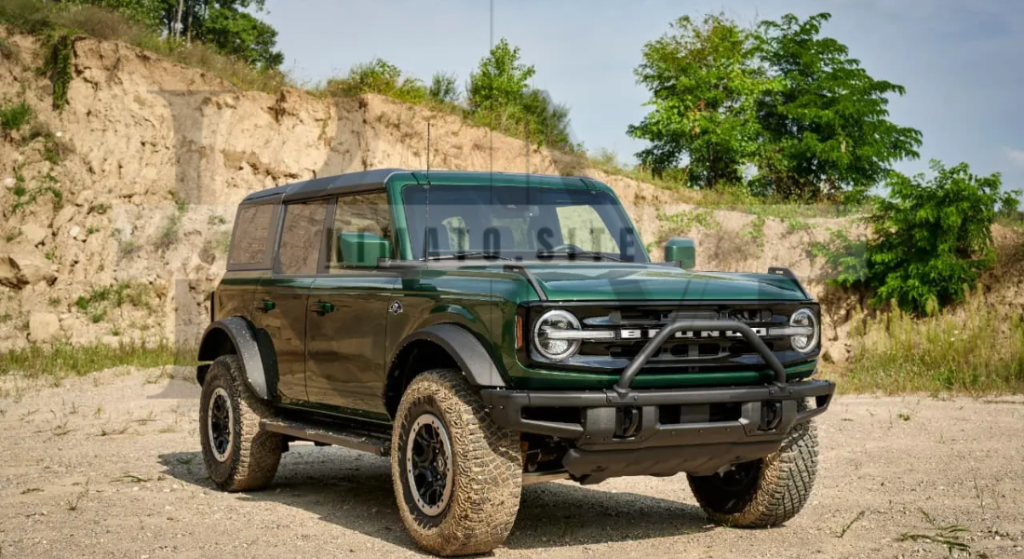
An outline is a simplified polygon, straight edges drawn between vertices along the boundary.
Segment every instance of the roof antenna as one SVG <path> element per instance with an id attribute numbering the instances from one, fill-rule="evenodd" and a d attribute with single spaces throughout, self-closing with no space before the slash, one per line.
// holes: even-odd
<path id="1" fill-rule="evenodd" d="M 431 234 L 429 223 L 429 206 L 430 180 L 429 176 L 430 168 L 430 150 L 431 122 L 427 121 L 427 127 L 426 158 L 427 162 L 426 167 L 426 185 L 424 186 L 425 194 L 425 225 L 423 251 L 423 261 L 428 260 L 430 246 Z"/>

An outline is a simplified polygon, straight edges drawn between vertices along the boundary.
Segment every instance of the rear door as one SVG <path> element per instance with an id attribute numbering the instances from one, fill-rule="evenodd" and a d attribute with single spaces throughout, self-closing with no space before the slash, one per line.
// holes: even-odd
<path id="1" fill-rule="evenodd" d="M 308 300 L 310 288 L 322 264 L 325 251 L 324 233 L 328 202 L 322 201 L 291 204 L 282 207 L 285 212 L 273 274 L 261 281 L 254 303 L 254 322 L 268 334 L 274 345 L 278 371 L 277 388 L 282 402 L 308 402 L 305 378 L 305 340 L 309 313 Z"/>
<path id="2" fill-rule="evenodd" d="M 327 267 L 312 285 L 309 301 L 311 311 L 307 322 L 306 369 L 307 391 L 312 402 L 340 408 L 358 415 L 387 417 L 382 398 L 386 373 L 385 344 L 388 309 L 393 300 L 398 278 L 395 272 L 376 268 L 357 267 L 346 261 L 338 245 L 337 236 L 342 233 L 369 233 L 392 240 L 390 213 L 386 194 L 382 191 L 349 195 L 338 198 L 328 235 Z"/>

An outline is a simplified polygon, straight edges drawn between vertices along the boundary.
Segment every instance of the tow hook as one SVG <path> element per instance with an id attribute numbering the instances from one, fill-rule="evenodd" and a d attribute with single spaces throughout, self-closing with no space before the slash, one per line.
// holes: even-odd
<path id="1" fill-rule="evenodd" d="M 639 430 L 641 422 L 641 416 L 640 409 L 633 407 L 620 407 L 616 409 L 616 421 L 615 438 L 621 439 L 634 437 Z"/>
<path id="2" fill-rule="evenodd" d="M 759 428 L 760 431 L 774 431 L 779 425 L 782 418 L 782 407 L 780 402 L 763 402 L 761 405 L 761 418 Z"/>

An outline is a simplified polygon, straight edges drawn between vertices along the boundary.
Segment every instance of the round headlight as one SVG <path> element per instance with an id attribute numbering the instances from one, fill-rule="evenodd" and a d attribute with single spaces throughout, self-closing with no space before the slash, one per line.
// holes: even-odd
<path id="1" fill-rule="evenodd" d="M 577 352 L 581 343 L 579 339 L 573 339 L 573 333 L 579 332 L 581 328 L 579 321 L 573 314 L 562 310 L 554 310 L 546 313 L 536 322 L 533 331 L 533 340 L 535 349 L 544 357 L 553 361 L 562 361 L 569 358 Z"/>
<path id="2" fill-rule="evenodd" d="M 817 318 L 812 310 L 805 308 L 801 308 L 794 313 L 790 318 L 790 325 L 801 329 L 802 333 L 792 335 L 790 339 L 792 347 L 797 351 L 803 353 L 807 353 L 813 350 L 817 346 L 819 338 L 820 332 Z"/>

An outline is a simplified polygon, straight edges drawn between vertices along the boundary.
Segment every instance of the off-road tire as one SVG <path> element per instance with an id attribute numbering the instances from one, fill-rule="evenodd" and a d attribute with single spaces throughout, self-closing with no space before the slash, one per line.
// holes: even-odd
<path id="1" fill-rule="evenodd" d="M 397 502 L 403 523 L 417 544 L 429 553 L 447 556 L 487 553 L 502 544 L 511 530 L 517 514 L 521 495 L 522 461 L 518 434 L 498 427 L 489 417 L 481 400 L 459 370 L 441 369 L 424 372 L 417 376 L 404 393 L 396 415 L 391 456 L 393 483 Z M 416 505 L 406 471 L 406 449 L 411 427 L 418 418 L 427 413 L 432 414 L 441 420 L 449 436 L 452 455 L 452 488 L 447 507 L 435 517 L 427 515 Z"/>
<path id="2" fill-rule="evenodd" d="M 817 468 L 817 437 L 815 427 L 810 421 L 794 427 L 785 439 L 779 451 L 749 465 L 756 468 L 756 480 L 739 491 L 724 490 L 716 473 L 710 476 L 688 476 L 690 486 L 698 502 L 707 515 L 715 522 L 727 526 L 741 528 L 760 528 L 779 525 L 793 518 L 805 505 L 812 490 Z"/>
<path id="3" fill-rule="evenodd" d="M 260 490 L 267 487 L 272 481 L 278 469 L 284 442 L 279 434 L 261 430 L 260 420 L 272 416 L 272 408 L 256 396 L 247 385 L 239 358 L 233 354 L 217 358 L 210 367 L 204 380 L 200 404 L 200 435 L 203 458 L 210 477 L 219 488 L 231 492 Z M 233 436 L 223 461 L 216 458 L 208 428 L 210 402 L 218 388 L 225 390 L 231 403 L 231 426 Z"/>

